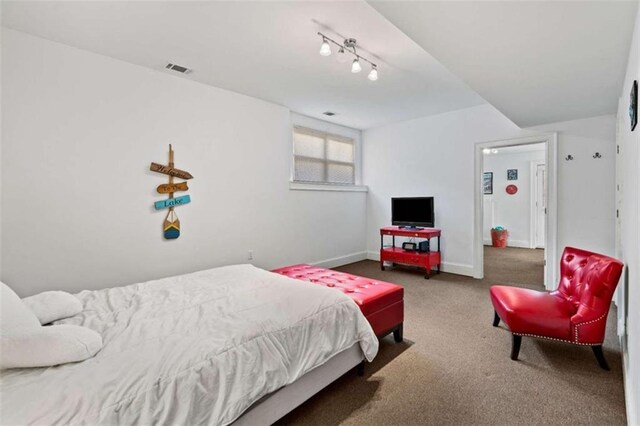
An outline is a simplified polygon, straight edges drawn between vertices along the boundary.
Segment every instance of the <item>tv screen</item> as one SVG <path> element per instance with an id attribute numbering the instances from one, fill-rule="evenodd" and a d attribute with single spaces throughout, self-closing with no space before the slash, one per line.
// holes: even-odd
<path id="1" fill-rule="evenodd" d="M 392 198 L 392 225 L 399 226 L 424 227 L 434 227 L 434 201 L 433 197 L 405 197 L 401 198 Z"/>

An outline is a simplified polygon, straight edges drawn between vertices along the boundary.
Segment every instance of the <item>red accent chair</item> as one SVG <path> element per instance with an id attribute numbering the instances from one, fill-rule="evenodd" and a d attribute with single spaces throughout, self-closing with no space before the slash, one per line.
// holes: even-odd
<path id="1" fill-rule="evenodd" d="M 623 268 L 623 263 L 614 258 L 571 247 L 566 247 L 561 259 L 560 272 L 561 277 L 558 288 L 551 292 L 544 292 L 507 286 L 495 285 L 490 288 L 491 300 L 495 310 L 493 326 L 498 326 L 501 319 L 513 334 L 511 359 L 517 360 L 520 348 L 522 336 L 545 338 L 580 345 L 591 346 L 601 369 L 610 370 L 602 351 L 602 345 L 605 335 L 606 321 L 612 298 Z"/>

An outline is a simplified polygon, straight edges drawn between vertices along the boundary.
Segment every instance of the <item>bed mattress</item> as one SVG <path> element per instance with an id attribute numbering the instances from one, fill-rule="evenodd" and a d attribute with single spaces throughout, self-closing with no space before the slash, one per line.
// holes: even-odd
<path id="1" fill-rule="evenodd" d="M 292 382 L 357 342 L 368 361 L 376 357 L 378 342 L 369 324 L 351 298 L 332 289 L 301 282 L 247 265 L 235 265 L 122 287 L 78 293 L 85 309 L 81 314 L 56 324 L 75 324 L 91 328 L 102 335 L 105 347 L 93 358 L 82 362 L 47 368 L 6 370 L 2 374 L 0 385 L 2 396 L 2 424 L 230 424 L 260 398 Z"/>

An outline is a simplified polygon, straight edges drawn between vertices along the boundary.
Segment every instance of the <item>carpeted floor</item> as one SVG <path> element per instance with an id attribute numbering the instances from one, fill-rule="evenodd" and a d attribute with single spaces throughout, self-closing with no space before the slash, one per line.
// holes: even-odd
<path id="1" fill-rule="evenodd" d="M 481 280 L 443 273 L 425 281 L 421 272 L 409 268 L 381 271 L 377 262 L 365 261 L 338 268 L 343 271 L 400 284 L 405 287 L 405 342 L 396 345 L 390 335 L 382 340 L 378 356 L 366 369 L 365 377 L 359 377 L 353 372 L 348 373 L 281 420 L 278 424 L 331 425 L 461 425 L 476 424 L 509 425 L 550 425 L 563 424 L 626 425 L 621 359 L 615 328 L 615 308 L 610 311 L 604 352 L 612 369 L 609 373 L 599 368 L 590 349 L 551 341 L 523 338 L 519 361 L 509 360 L 511 337 L 506 328 L 492 328 L 493 312 L 487 289 L 494 283 L 506 283 L 542 289 L 542 251 L 510 248 L 501 250 L 487 247 L 485 251 L 485 279 Z"/>

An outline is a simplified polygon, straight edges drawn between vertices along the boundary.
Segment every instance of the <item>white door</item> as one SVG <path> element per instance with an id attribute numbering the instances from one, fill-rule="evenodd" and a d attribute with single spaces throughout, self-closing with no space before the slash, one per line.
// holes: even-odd
<path id="1" fill-rule="evenodd" d="M 537 164 L 536 169 L 536 183 L 535 187 L 536 191 L 535 195 L 536 205 L 535 212 L 536 216 L 535 221 L 535 248 L 545 248 L 546 218 L 546 192 L 547 188 L 546 175 L 546 164 Z"/>

